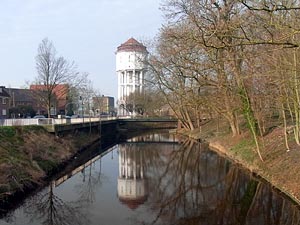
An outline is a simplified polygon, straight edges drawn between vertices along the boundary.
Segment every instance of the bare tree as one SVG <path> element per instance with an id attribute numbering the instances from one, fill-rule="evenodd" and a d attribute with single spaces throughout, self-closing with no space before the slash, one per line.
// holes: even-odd
<path id="1" fill-rule="evenodd" d="M 259 157 L 263 159 L 261 154 L 262 140 L 273 112 L 277 111 L 277 115 L 287 111 L 294 122 L 295 141 L 300 144 L 299 69 L 298 61 L 299 25 L 299 1 L 289 1 L 272 0 L 261 1 L 221 0 L 217 1 L 191 0 L 167 0 L 162 7 L 166 13 L 167 23 L 161 30 L 155 54 L 150 59 L 151 68 L 156 76 L 157 82 L 177 116 L 183 123 L 185 128 L 193 130 L 199 126 L 199 110 L 206 108 L 213 112 L 213 115 L 219 115 L 228 122 L 233 136 L 240 135 L 242 124 L 246 124 L 253 137 Z M 278 68 L 278 64 L 286 68 Z"/>
<path id="2" fill-rule="evenodd" d="M 141 116 L 147 115 L 148 116 L 161 116 L 161 110 L 165 103 L 164 99 L 161 92 L 160 92 L 156 89 L 154 89 L 146 88 L 142 94 L 138 91 L 136 91 L 132 93 L 127 96 L 126 103 L 127 108 L 126 109 L 131 112 L 135 111 L 134 112 Z"/>
<path id="3" fill-rule="evenodd" d="M 64 88 L 60 88 L 60 95 L 66 95 L 70 87 L 77 86 L 83 82 L 84 82 L 86 77 L 82 75 L 77 71 L 77 67 L 74 62 L 70 62 L 61 56 L 57 56 L 56 50 L 52 42 L 46 38 L 43 39 L 38 48 L 38 53 L 36 57 L 36 62 L 37 76 L 34 82 L 35 87 L 33 88 L 41 106 L 47 109 L 48 117 L 50 117 L 51 106 L 53 105 L 57 97 L 55 89 L 57 89 L 58 85 L 64 85 Z"/>

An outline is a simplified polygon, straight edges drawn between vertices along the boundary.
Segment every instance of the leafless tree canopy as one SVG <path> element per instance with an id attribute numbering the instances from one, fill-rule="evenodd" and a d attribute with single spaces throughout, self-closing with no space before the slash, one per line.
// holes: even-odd
<path id="1" fill-rule="evenodd" d="M 69 88 L 77 86 L 86 81 L 86 76 L 84 76 L 77 71 L 77 67 L 74 62 L 70 62 L 61 56 L 57 56 L 57 53 L 53 43 L 47 39 L 43 39 L 38 48 L 38 53 L 36 57 L 36 62 L 37 76 L 35 80 L 34 84 L 39 86 L 36 88 L 36 96 L 37 94 L 42 104 L 47 110 L 50 117 L 50 108 L 53 101 L 55 97 L 54 89 L 59 85 L 65 85 L 69 87 L 62 91 L 67 92 Z M 66 94 L 65 92 L 60 94 Z"/>
<path id="2" fill-rule="evenodd" d="M 300 20 L 299 13 L 300 2 L 295 0 L 270 0 L 258 1 L 236 0 L 165 0 L 162 8 L 166 16 L 166 22 L 160 33 L 155 53 L 150 57 L 149 64 L 159 86 L 169 104 L 186 129 L 195 129 L 201 126 L 201 118 L 213 118 L 220 117 L 228 121 L 233 137 L 242 133 L 242 124 L 246 124 L 253 137 L 260 157 L 260 140 L 268 130 L 269 126 L 274 126 L 274 118 L 278 118 L 275 124 L 284 124 L 284 127 L 294 126 L 295 141 L 300 144 L 299 136 L 300 132 L 299 79 L 299 44 Z"/>
<path id="3" fill-rule="evenodd" d="M 37 83 L 40 83 L 44 85 L 56 85 L 62 83 L 68 83 L 73 82 L 74 76 L 78 76 L 77 68 L 74 62 L 68 62 L 65 58 L 61 56 L 57 57 L 56 50 L 51 41 L 44 39 L 41 43 L 38 48 L 38 54 L 36 58 L 36 66 L 38 74 Z"/>

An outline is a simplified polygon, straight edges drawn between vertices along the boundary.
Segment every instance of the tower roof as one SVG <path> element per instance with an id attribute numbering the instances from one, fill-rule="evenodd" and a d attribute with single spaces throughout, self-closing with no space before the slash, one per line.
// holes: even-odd
<path id="1" fill-rule="evenodd" d="M 130 52 L 128 51 L 139 52 L 147 52 L 146 47 L 135 39 L 133 38 L 128 39 L 125 43 L 124 43 L 119 46 L 118 46 L 117 50 L 118 52 L 121 51 L 125 51 Z"/>
<path id="2" fill-rule="evenodd" d="M 143 205 L 146 201 L 148 197 L 147 195 L 143 196 L 134 198 L 123 198 L 119 196 L 119 201 L 123 204 L 127 206 L 129 208 L 133 210 L 137 208 L 141 205 Z"/>

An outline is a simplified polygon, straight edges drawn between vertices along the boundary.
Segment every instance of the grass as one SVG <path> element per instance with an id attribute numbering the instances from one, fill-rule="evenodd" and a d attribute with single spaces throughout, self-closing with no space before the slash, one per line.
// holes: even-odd
<path id="1" fill-rule="evenodd" d="M 249 163 L 253 163 L 253 162 L 257 157 L 257 153 L 252 150 L 255 149 L 255 144 L 253 140 L 245 139 L 244 139 L 229 149 L 230 152 L 236 156 L 238 156 L 243 160 Z"/>
<path id="2" fill-rule="evenodd" d="M 25 126 L 19 127 L 25 132 L 41 132 L 45 131 L 45 128 L 43 126 L 35 125 L 31 125 L 29 126 Z"/>
<path id="3" fill-rule="evenodd" d="M 48 160 L 40 158 L 36 158 L 35 160 L 40 168 L 47 174 L 49 174 L 58 166 L 58 162 L 52 160 Z"/>
<path id="4" fill-rule="evenodd" d="M 35 182 L 44 174 L 46 174 L 55 168 L 60 160 L 59 156 L 60 152 L 57 154 L 52 154 L 49 156 L 48 152 L 55 153 L 58 151 L 58 144 L 52 144 L 55 137 L 45 131 L 44 128 L 37 126 L 26 126 L 22 127 L 0 127 L 0 183 L 2 184 L 0 190 L 0 200 L 4 193 L 8 191 L 13 192 L 21 189 L 25 186 Z M 59 151 L 65 151 L 62 145 Z M 38 160 L 34 159 L 38 158 Z"/>
<path id="5" fill-rule="evenodd" d="M 10 181 L 9 179 L 10 189 L 13 190 L 20 188 L 22 189 L 24 186 L 28 185 L 32 182 L 32 178 L 28 172 L 29 171 L 23 170 L 24 166 L 20 165 L 19 166 L 15 166 L 10 172 L 10 179 L 11 177 Z"/>
<path id="6" fill-rule="evenodd" d="M 63 162 L 67 160 L 83 147 L 96 138 L 80 132 L 75 135 L 70 135 L 59 138 L 54 135 L 49 133 L 42 126 L 16 126 L 14 127 L 0 127 L 0 203 L 9 195 L 19 190 L 24 190 L 24 188 L 35 183 L 40 183 L 42 179 L 51 173 Z"/>
<path id="7" fill-rule="evenodd" d="M 13 138 L 15 136 L 16 132 L 16 131 L 15 127 L 0 127 L 0 140 L 3 140 L 9 138 Z"/>

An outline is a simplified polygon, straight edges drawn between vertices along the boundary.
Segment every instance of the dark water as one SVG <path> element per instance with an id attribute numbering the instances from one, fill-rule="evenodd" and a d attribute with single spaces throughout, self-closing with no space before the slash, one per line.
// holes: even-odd
<path id="1" fill-rule="evenodd" d="M 52 184 L 33 196 L 25 200 L 24 204 L 4 218 L 0 219 L 0 224 L 37 225 L 43 224 L 48 225 L 105 224 L 109 225 L 120 224 L 159 224 L 177 225 L 216 224 L 279 224 L 300 224 L 300 215 L 298 207 L 271 189 L 269 185 L 260 182 L 244 171 L 208 149 L 205 144 L 197 143 L 187 140 L 180 140 L 174 136 L 167 134 L 149 134 L 144 136 L 133 138 L 124 143 L 118 145 L 78 166 L 71 172 L 53 181 Z"/>

